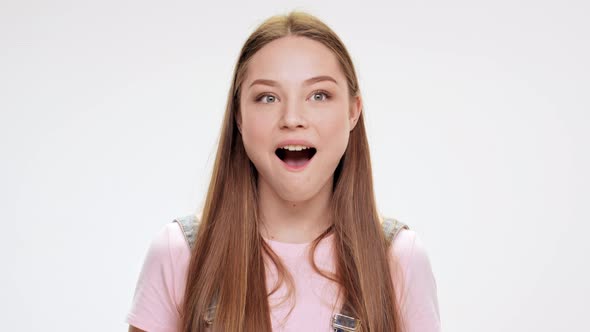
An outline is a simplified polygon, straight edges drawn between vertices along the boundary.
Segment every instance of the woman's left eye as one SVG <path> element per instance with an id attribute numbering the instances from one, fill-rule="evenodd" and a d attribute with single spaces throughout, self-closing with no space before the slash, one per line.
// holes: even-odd
<path id="1" fill-rule="evenodd" d="M 324 101 L 330 98 L 330 96 L 327 92 L 323 91 L 315 91 L 312 95 L 312 99 L 316 101 Z M 319 98 L 316 97 L 319 96 Z M 323 95 L 323 99 L 322 97 Z"/>

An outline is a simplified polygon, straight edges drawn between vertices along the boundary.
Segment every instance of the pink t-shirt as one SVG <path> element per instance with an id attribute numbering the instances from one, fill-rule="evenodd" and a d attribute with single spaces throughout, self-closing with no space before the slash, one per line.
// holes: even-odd
<path id="1" fill-rule="evenodd" d="M 179 324 L 179 314 L 186 282 L 186 277 L 190 256 L 190 250 L 179 226 L 175 221 L 165 225 L 152 241 L 143 265 L 136 288 L 131 308 L 126 319 L 127 323 L 149 332 L 177 332 Z M 309 244 L 293 244 L 267 240 L 271 247 L 280 258 L 294 279 L 295 293 L 291 301 L 284 301 L 287 287 L 282 287 L 269 298 L 271 320 L 273 331 L 331 331 L 331 318 L 341 303 L 337 298 L 338 287 L 335 283 L 317 274 L 312 268 L 306 254 Z M 400 305 L 407 332 L 421 332 L 440 331 L 440 321 L 437 294 L 437 286 L 426 251 L 417 234 L 413 230 L 402 229 L 396 237 L 389 252 L 397 258 L 399 270 L 390 270 L 395 282 L 402 282 L 404 289 L 396 292 L 397 300 Z M 323 270 L 334 271 L 333 234 L 320 242 L 315 253 L 315 260 L 318 267 Z M 267 271 L 267 289 L 272 289 L 276 281 L 276 270 L 270 267 Z M 293 305 L 294 309 L 286 316 Z"/>

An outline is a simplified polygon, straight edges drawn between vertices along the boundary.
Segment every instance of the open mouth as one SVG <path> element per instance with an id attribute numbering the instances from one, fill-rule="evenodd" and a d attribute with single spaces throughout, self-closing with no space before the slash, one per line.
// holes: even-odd
<path id="1" fill-rule="evenodd" d="M 316 152 L 316 149 L 312 147 L 298 148 L 287 148 L 283 147 L 275 150 L 275 153 L 279 159 L 289 166 L 293 168 L 299 168 L 304 166 L 312 159 Z"/>

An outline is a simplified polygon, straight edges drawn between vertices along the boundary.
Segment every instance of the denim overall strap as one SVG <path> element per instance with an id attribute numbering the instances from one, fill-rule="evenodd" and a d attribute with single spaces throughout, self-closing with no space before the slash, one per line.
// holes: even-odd
<path id="1" fill-rule="evenodd" d="M 403 228 L 408 229 L 409 229 L 409 226 L 393 218 L 383 217 L 382 227 L 387 241 L 388 245 L 391 245 L 396 236 Z"/>
<path id="2" fill-rule="evenodd" d="M 200 220 L 198 218 L 195 214 L 190 214 L 192 215 L 188 215 L 174 219 L 173 221 L 178 223 L 182 231 L 184 237 L 190 249 L 192 250 L 195 244 L 198 228 L 200 224 Z M 212 325 L 214 319 L 216 307 L 218 302 L 218 296 L 219 295 L 215 294 L 212 299 L 208 309 L 204 314 L 204 318 L 205 322 L 208 326 Z"/>
<path id="3" fill-rule="evenodd" d="M 196 238 L 196 235 L 198 228 L 199 221 L 196 215 L 192 214 L 188 215 L 174 219 L 173 223 L 174 222 L 178 222 L 187 243 L 191 250 L 194 246 Z"/>

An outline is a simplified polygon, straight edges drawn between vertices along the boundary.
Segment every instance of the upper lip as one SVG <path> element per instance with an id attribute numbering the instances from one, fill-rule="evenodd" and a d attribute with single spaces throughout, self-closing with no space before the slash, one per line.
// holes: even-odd
<path id="1" fill-rule="evenodd" d="M 308 147 L 312 148 L 316 148 L 315 147 L 313 144 L 306 140 L 300 139 L 290 139 L 282 141 L 276 146 L 277 149 L 280 148 L 290 145 L 299 145 Z"/>

